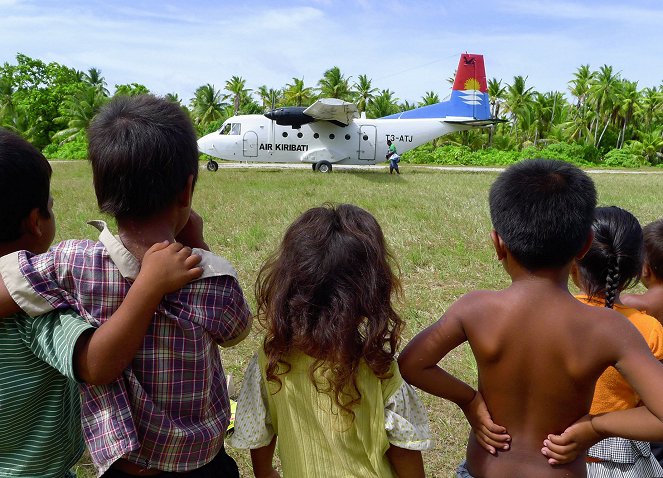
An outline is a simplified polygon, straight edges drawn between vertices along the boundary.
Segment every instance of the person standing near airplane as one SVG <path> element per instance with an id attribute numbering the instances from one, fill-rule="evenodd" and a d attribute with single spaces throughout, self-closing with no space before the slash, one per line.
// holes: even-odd
<path id="1" fill-rule="evenodd" d="M 390 139 L 387 140 L 388 150 L 386 157 L 389 161 L 389 170 L 390 174 L 393 174 L 394 169 L 398 175 L 400 174 L 398 164 L 400 160 L 400 156 L 398 154 L 395 146 Z"/>

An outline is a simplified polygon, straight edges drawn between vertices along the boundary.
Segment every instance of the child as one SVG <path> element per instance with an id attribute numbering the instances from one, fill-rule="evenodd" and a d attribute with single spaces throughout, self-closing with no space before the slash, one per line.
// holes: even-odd
<path id="1" fill-rule="evenodd" d="M 457 469 L 458 477 L 585 477 L 584 455 L 564 465 L 557 455 L 541 448 L 549 434 L 562 431 L 589 412 L 595 382 L 608 365 L 614 365 L 623 372 L 659 420 L 663 415 L 663 366 L 654 358 L 638 333 L 620 313 L 583 304 L 570 294 L 567 285 L 571 263 L 589 248 L 596 193 L 591 179 L 579 169 L 561 161 L 536 159 L 520 162 L 510 167 L 497 178 L 490 190 L 490 212 L 494 229 L 491 235 L 498 258 L 511 278 L 512 284 L 502 291 L 473 291 L 454 303 L 439 321 L 417 335 L 406 347 L 398 359 L 404 379 L 427 392 L 454 401 L 463 411 L 473 429 L 468 441 L 466 461 Z M 444 356 L 465 341 L 469 342 L 478 366 L 478 391 L 451 375 L 436 365 Z M 598 442 L 598 434 L 625 433 L 633 422 L 630 410 L 585 420 L 585 425 L 596 432 L 592 438 Z M 650 427 L 633 432 L 651 432 Z"/>
<path id="2" fill-rule="evenodd" d="M 161 472 L 189 472 L 191 477 L 214 473 L 237 476 L 237 466 L 223 449 L 224 432 L 229 422 L 230 412 L 226 383 L 217 345 L 230 345 L 242 339 L 249 332 L 250 312 L 236 278 L 235 272 L 227 261 L 204 250 L 196 250 L 201 256 L 202 277 L 161 301 L 157 313 L 133 362 L 120 379 L 106 386 L 83 387 L 82 416 L 87 445 L 98 473 L 110 477 L 133 475 L 154 475 Z M 34 316 L 56 308 L 73 308 L 91 324 L 100 325 L 119 305 L 125 296 L 149 245 L 166 240 L 173 242 L 190 220 L 193 189 L 199 168 L 196 138 L 190 119 L 176 104 L 146 94 L 133 97 L 116 97 L 99 112 L 88 129 L 89 153 L 96 196 L 101 210 L 115 217 L 120 233 L 116 238 L 101 221 L 93 224 L 101 230 L 100 241 L 79 240 L 62 242 L 43 255 L 33 256 L 23 253 L 5 258 L 0 265 L 3 279 L 23 310 Z M 196 242 L 203 246 L 202 235 Z"/>
<path id="3" fill-rule="evenodd" d="M 263 346 L 248 366 L 239 396 L 234 433 L 229 440 L 232 446 L 250 449 L 255 477 L 279 477 L 272 463 L 277 436 L 283 475 L 320 478 L 342 476 L 369 477 L 423 477 L 421 450 L 431 446 L 425 410 L 414 390 L 403 381 L 394 358 L 403 323 L 391 305 L 392 294 L 401 290 L 389 264 L 391 259 L 379 224 L 368 212 L 353 205 L 345 204 L 310 209 L 298 218 L 287 230 L 279 249 L 261 269 L 256 285 L 258 315 L 267 331 Z"/>
<path id="4" fill-rule="evenodd" d="M 58 311 L 33 319 L 25 316 L 0 319 L 0 463 L 0 476 L 68 477 L 70 467 L 82 456 L 83 448 L 77 379 L 94 385 L 113 381 L 131 361 L 163 295 L 178 289 L 202 273 L 200 268 L 191 269 L 198 261 L 198 256 L 189 257 L 191 250 L 177 245 L 158 244 L 146 253 L 140 272 L 122 304 L 111 318 L 96 330 L 72 311 Z M 55 222 L 49 190 L 51 166 L 39 151 L 20 137 L 0 128 L 0 222 L 3 226 L 0 232 L 0 256 L 22 249 L 37 253 L 46 251 L 54 236 Z"/>
<path id="5" fill-rule="evenodd" d="M 615 207 L 597 207 L 593 225 L 594 239 L 588 253 L 575 263 L 571 272 L 574 281 L 585 294 L 577 297 L 584 303 L 598 307 L 612 308 L 625 316 L 641 333 L 657 360 L 663 360 L 663 327 L 655 318 L 621 304 L 620 292 L 638 281 L 642 268 L 642 255 L 643 233 L 637 219 L 628 211 Z M 587 467 L 589 477 L 618 476 L 656 477 L 663 476 L 663 470 L 652 454 L 649 443 L 614 437 L 599 442 L 588 450 Z M 639 397 L 614 367 L 608 367 L 597 381 L 590 413 L 594 415 L 633 408 L 639 405 Z"/>
<path id="6" fill-rule="evenodd" d="M 624 295 L 622 299 L 625 305 L 644 311 L 648 314 L 655 317 L 663 324 L 663 218 L 646 225 L 643 229 L 645 250 L 645 258 L 642 273 L 641 280 L 647 291 L 641 295 L 632 294 Z"/>

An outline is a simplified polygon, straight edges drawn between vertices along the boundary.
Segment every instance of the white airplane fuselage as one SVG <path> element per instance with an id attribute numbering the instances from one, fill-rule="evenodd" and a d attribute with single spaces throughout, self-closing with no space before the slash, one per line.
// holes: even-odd
<path id="1" fill-rule="evenodd" d="M 287 163 L 300 162 L 315 165 L 323 161 L 333 164 L 374 164 L 386 161 L 387 147 L 386 140 L 392 140 L 399 154 L 403 153 L 443 135 L 472 128 L 466 125 L 445 123 L 442 119 L 374 119 L 356 118 L 346 126 L 340 126 L 328 121 L 317 121 L 302 125 L 298 128 L 288 125 L 281 125 L 263 115 L 244 115 L 228 118 L 220 130 L 200 138 L 198 144 L 201 152 L 223 160 Z"/>

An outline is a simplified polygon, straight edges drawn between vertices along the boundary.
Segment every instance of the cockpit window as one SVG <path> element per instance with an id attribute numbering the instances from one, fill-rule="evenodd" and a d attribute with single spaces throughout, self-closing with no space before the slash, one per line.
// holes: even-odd
<path id="1" fill-rule="evenodd" d="M 240 135 L 241 131 L 241 124 L 239 123 L 228 123 L 224 125 L 223 126 L 219 132 L 220 135 Z"/>

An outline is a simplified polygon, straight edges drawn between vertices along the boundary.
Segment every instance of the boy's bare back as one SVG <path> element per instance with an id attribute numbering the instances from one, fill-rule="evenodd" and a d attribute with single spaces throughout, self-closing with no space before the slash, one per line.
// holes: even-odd
<path id="1" fill-rule="evenodd" d="M 461 327 L 477 360 L 479 376 L 478 390 L 482 394 L 494 421 L 505 427 L 511 438 L 510 449 L 491 455 L 482 448 L 471 434 L 467 451 L 468 469 L 476 477 L 530 477 L 585 476 L 585 464 L 582 458 L 566 466 L 551 467 L 541 452 L 543 442 L 549 433 L 560 433 L 570 425 L 589 412 L 596 380 L 607 366 L 615 362 L 614 335 L 605 332 L 626 325 L 617 314 L 581 304 L 570 293 L 544 281 L 529 280 L 515 283 L 503 291 L 480 291 L 468 294 L 451 307 L 442 320 L 450 322 L 441 328 Z"/>

